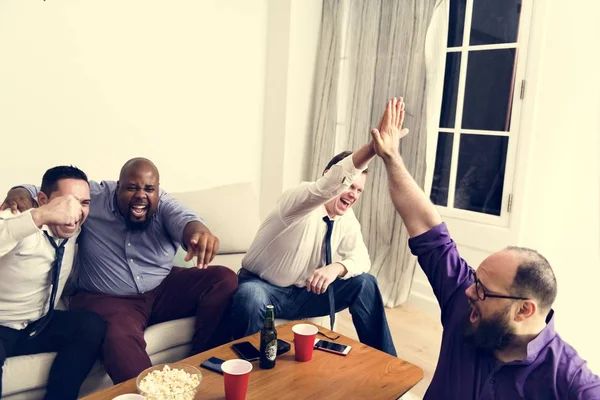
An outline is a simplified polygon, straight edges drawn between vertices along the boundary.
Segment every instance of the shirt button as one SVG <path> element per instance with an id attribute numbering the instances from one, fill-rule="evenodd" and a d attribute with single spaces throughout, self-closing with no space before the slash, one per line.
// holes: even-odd
<path id="1" fill-rule="evenodd" d="M 131 246 L 131 243 L 128 243 L 128 246 Z"/>
<path id="2" fill-rule="evenodd" d="M 140 276 L 138 276 L 135 278 L 139 280 L 140 278 Z"/>
<path id="3" fill-rule="evenodd" d="M 496 380 L 495 379 L 491 379 L 490 382 L 492 385 L 496 383 Z"/>
<path id="4" fill-rule="evenodd" d="M 133 263 L 135 261 L 132 259 L 130 259 L 130 262 Z"/>

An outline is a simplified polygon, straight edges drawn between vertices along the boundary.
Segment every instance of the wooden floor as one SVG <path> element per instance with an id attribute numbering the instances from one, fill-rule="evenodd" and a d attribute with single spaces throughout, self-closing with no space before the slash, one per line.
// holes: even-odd
<path id="1" fill-rule="evenodd" d="M 387 318 L 399 358 L 406 360 L 424 369 L 424 379 L 416 386 L 402 399 L 421 399 L 430 383 L 438 358 L 442 332 L 441 323 L 434 318 L 419 312 L 414 306 L 405 305 L 392 309 L 386 309 Z M 352 338 L 358 339 L 349 312 L 345 310 L 337 316 L 335 330 Z"/>

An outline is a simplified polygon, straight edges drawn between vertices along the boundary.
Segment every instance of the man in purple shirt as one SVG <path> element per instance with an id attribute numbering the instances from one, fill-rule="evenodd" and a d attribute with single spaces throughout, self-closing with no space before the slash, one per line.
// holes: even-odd
<path id="1" fill-rule="evenodd" d="M 115 384 L 137 376 L 142 371 L 151 366 L 143 334 L 148 325 L 196 315 L 195 330 L 192 342 L 192 355 L 228 341 L 229 337 L 225 316 L 237 286 L 237 276 L 232 270 L 221 266 L 208 266 L 218 249 L 219 243 L 195 212 L 189 209 L 159 189 L 159 172 L 152 162 L 143 158 L 134 158 L 122 167 L 118 182 L 104 181 L 100 183 L 89 181 L 92 200 L 89 216 L 80 236 L 75 284 L 79 292 L 71 299 L 70 308 L 76 310 L 91 310 L 103 317 L 108 324 L 103 353 L 106 370 Z M 28 185 L 11 190 L 1 208 L 26 209 L 32 207 L 37 188 Z M 186 261 L 197 257 L 197 268 L 180 268 L 171 266 L 174 256 L 180 245 L 188 251 Z"/>
<path id="2" fill-rule="evenodd" d="M 584 360 L 555 332 L 552 305 L 556 295 L 556 280 L 548 261 L 536 251 L 524 248 L 510 247 L 493 254 L 483 261 L 476 273 L 459 255 L 455 244 L 435 208 L 407 171 L 398 150 L 400 138 L 409 132 L 405 129 L 385 133 L 373 129 L 372 135 L 376 152 L 383 159 L 387 172 L 392 200 L 396 209 L 403 219 L 411 238 L 409 244 L 432 286 L 441 308 L 441 317 L 444 328 L 438 366 L 424 399 L 587 399 L 600 399 L 600 379 L 589 370 Z M 387 106 L 386 118 L 403 121 L 404 105 L 402 99 Z"/>

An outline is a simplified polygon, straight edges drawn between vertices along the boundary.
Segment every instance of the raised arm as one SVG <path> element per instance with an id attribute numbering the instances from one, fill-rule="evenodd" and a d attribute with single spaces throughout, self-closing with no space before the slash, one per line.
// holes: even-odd
<path id="1" fill-rule="evenodd" d="M 349 156 L 343 159 L 329 169 L 317 180 L 308 184 L 303 184 L 288 190 L 282 195 L 278 203 L 279 215 L 286 225 L 288 225 L 347 190 L 367 167 L 369 162 L 376 156 L 371 141 L 354 152 Z"/>
<path id="2" fill-rule="evenodd" d="M 35 233 L 44 225 L 72 225 L 82 218 L 82 207 L 78 200 L 70 195 L 55 198 L 48 203 L 40 207 L 14 215 L 7 210 L 0 212 L 0 257 L 4 256 L 13 249 L 22 240 Z"/>
<path id="3" fill-rule="evenodd" d="M 434 206 L 412 177 L 407 170 L 399 153 L 399 145 L 400 139 L 408 134 L 408 129 L 403 129 L 404 109 L 404 103 L 402 98 L 388 102 L 386 111 L 380 130 L 374 128 L 371 133 L 376 153 L 383 161 L 387 171 L 390 193 L 394 206 L 402 218 L 411 238 L 428 231 L 442 222 L 441 217 Z"/>
<path id="4" fill-rule="evenodd" d="M 442 310 L 442 324 L 446 324 L 448 315 L 469 308 L 465 296 L 460 294 L 474 281 L 471 269 L 461 257 L 437 210 L 414 180 L 407 170 L 399 153 L 399 140 L 408 133 L 408 129 L 403 129 L 404 105 L 402 98 L 400 100 L 389 103 L 380 129 L 375 129 L 371 132 L 375 150 L 384 162 L 387 171 L 390 193 L 394 206 L 402 218 L 411 238 L 409 243 L 412 253 L 418 257 L 419 264 L 427 276 Z"/>

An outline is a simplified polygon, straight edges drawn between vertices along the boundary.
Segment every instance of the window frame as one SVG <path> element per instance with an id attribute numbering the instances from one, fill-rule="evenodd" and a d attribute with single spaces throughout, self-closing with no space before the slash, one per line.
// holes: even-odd
<path id="1" fill-rule="evenodd" d="M 435 143 L 427 144 L 436 147 L 440 132 L 453 133 L 452 155 L 450 165 L 450 176 L 448 190 L 448 201 L 446 206 L 435 205 L 441 215 L 445 217 L 503 227 L 508 227 L 510 220 L 509 204 L 512 198 L 513 184 L 516 171 L 516 157 L 519 138 L 519 129 L 522 122 L 522 109 L 529 40 L 533 14 L 533 0 L 522 0 L 517 42 L 483 45 L 469 45 L 474 0 L 466 0 L 465 19 L 462 46 L 452 47 L 445 46 L 444 54 L 460 52 L 461 57 L 454 128 L 441 128 L 438 120 L 436 125 L 437 129 L 435 133 Z M 509 130 L 505 132 L 467 129 L 461 129 L 462 122 L 469 53 L 475 51 L 503 49 L 516 48 L 515 64 L 512 93 L 511 121 Z M 503 136 L 508 137 L 509 141 L 507 151 L 500 216 L 462 209 L 454 208 L 454 203 L 458 165 L 458 158 L 461 136 L 470 134 L 483 135 Z M 431 177 L 430 188 L 433 181 L 433 171 Z M 436 153 L 433 160 L 435 166 Z M 444 56 L 444 65 L 447 60 Z"/>

